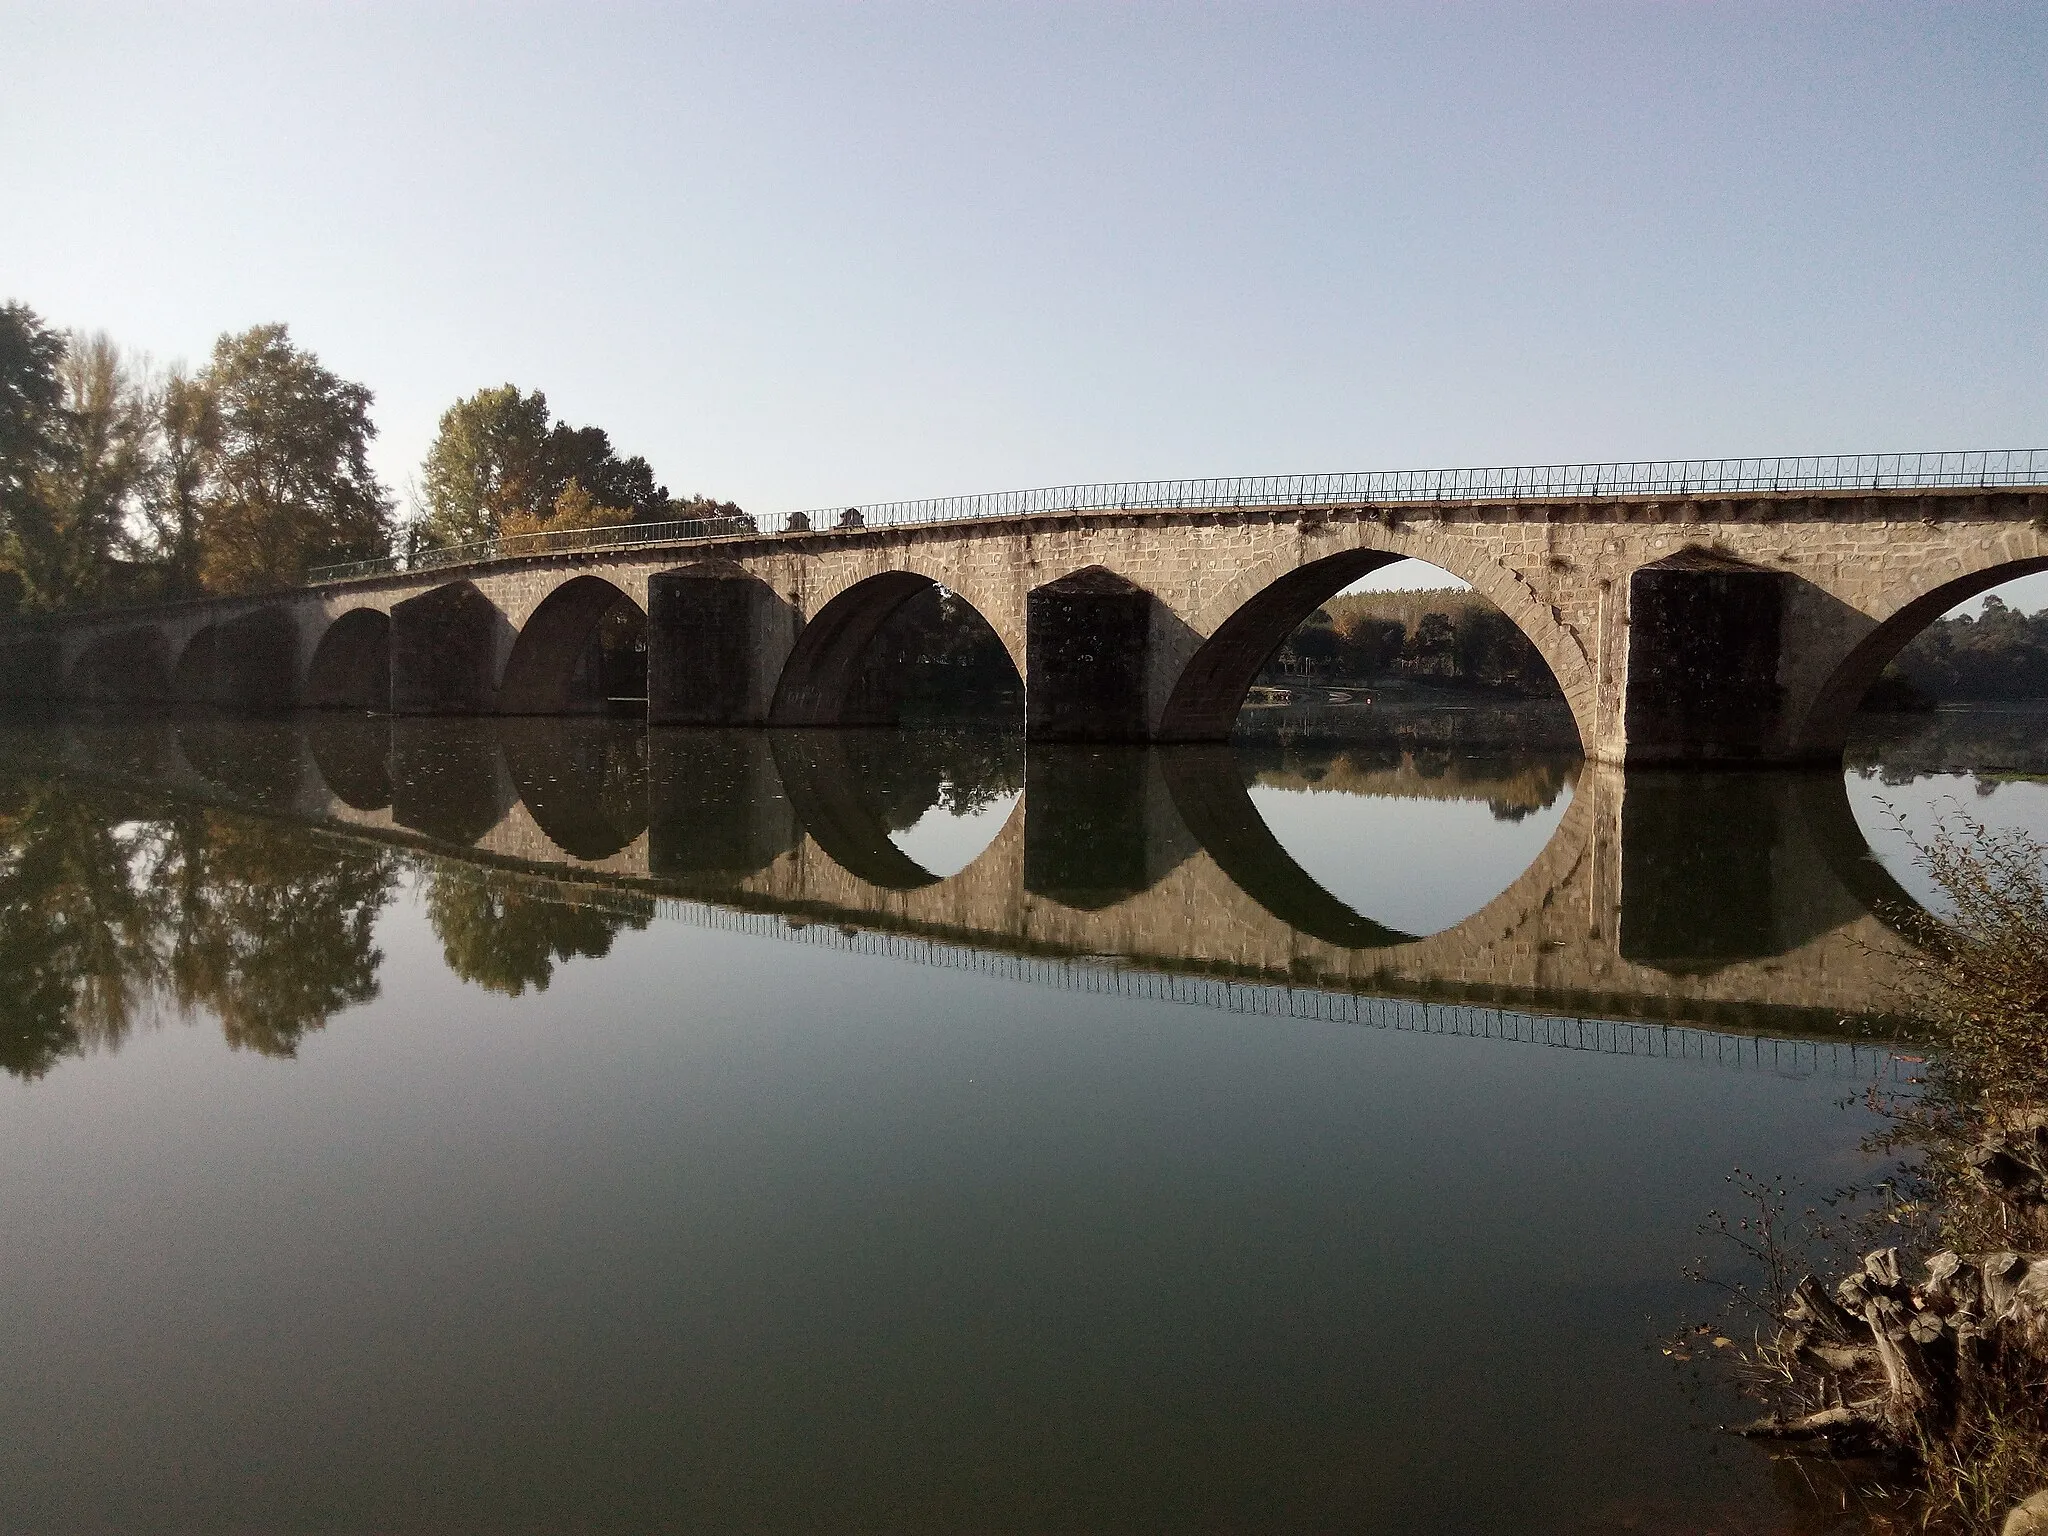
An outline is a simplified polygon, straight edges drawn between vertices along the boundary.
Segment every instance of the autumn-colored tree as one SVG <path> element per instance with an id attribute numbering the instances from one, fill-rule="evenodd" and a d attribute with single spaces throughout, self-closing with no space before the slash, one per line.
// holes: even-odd
<path id="1" fill-rule="evenodd" d="M 534 516 L 522 511 L 507 515 L 500 528 L 500 536 L 507 537 L 550 532 L 564 532 L 629 524 L 635 520 L 631 508 L 602 505 L 576 478 L 571 478 L 545 516 Z"/>
<path id="2" fill-rule="evenodd" d="M 156 392 L 156 445 L 142 510 L 148 546 L 160 564 L 163 595 L 176 599 L 199 592 L 210 469 L 221 438 L 218 406 L 209 384 L 179 368 L 174 368 Z"/>
<path id="3" fill-rule="evenodd" d="M 312 353 L 293 346 L 286 326 L 272 323 L 219 339 L 201 379 L 217 414 L 217 444 L 211 453 L 204 515 L 202 577 L 209 591 L 242 592 L 296 583 L 312 563 L 377 557 L 389 550 L 390 502 L 368 466 L 367 447 L 376 430 L 369 417 L 371 391 L 331 374 Z"/>
<path id="4" fill-rule="evenodd" d="M 134 367 L 107 334 L 71 335 L 56 373 L 63 395 L 44 464 L 32 474 L 11 520 L 12 554 L 23 581 L 27 606 L 46 609 L 105 600 L 114 557 L 129 551 L 133 543 L 131 523 L 150 470 L 154 428 L 154 404 Z"/>

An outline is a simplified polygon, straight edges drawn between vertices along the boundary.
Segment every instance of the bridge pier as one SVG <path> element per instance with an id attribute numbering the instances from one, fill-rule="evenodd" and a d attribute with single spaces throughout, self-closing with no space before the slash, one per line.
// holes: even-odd
<path id="1" fill-rule="evenodd" d="M 1635 765 L 1784 761 L 1789 756 L 1784 723 L 1786 691 L 1779 677 L 1792 580 L 1785 572 L 1762 569 L 1703 550 L 1688 550 L 1634 570 L 1629 580 L 1624 648 L 1625 690 L 1621 743 L 1596 742 L 1594 755 Z"/>
<path id="2" fill-rule="evenodd" d="M 751 727 L 767 724 L 779 676 L 794 644 L 797 626 L 793 611 L 768 584 L 732 563 L 710 562 L 680 570 L 656 573 L 649 578 L 648 641 L 648 723 Z"/>
<path id="3" fill-rule="evenodd" d="M 1051 742 L 1142 742 L 1151 738 L 1148 703 L 1151 690 L 1154 597 L 1131 582 L 1101 567 L 1092 567 L 1031 590 L 1026 603 L 1026 739 Z"/>
<path id="4" fill-rule="evenodd" d="M 444 585 L 392 606 L 389 631 L 390 707 L 395 715 L 473 715 L 490 713 L 495 701 L 498 660 L 508 626 L 494 605 L 471 583 L 464 581 Z"/>

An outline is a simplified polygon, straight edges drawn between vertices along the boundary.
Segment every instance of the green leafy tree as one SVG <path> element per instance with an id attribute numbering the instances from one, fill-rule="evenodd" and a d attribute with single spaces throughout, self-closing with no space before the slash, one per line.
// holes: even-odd
<path id="1" fill-rule="evenodd" d="M 217 444 L 212 452 L 204 518 L 202 576 L 212 591 L 240 592 L 296 583 L 314 563 L 375 557 L 388 551 L 391 537 L 390 502 L 368 466 L 371 391 L 328 372 L 312 353 L 293 346 L 285 325 L 273 323 L 221 338 L 201 379 L 217 411 Z"/>
<path id="2" fill-rule="evenodd" d="M 118 1046 L 147 1008 L 162 975 L 156 929 L 136 872 L 149 863 L 156 829 L 134 817 L 133 807 L 108 805 L 106 798 L 62 778 L 10 781 L 0 788 L 0 1069 L 24 1079 L 42 1076 L 63 1057 L 91 1046 Z"/>
<path id="3" fill-rule="evenodd" d="M 1901 681 L 1926 698 L 1940 700 L 2022 700 L 2048 697 L 2048 610 L 2030 616 L 1993 594 L 1985 598 L 1980 616 L 1961 615 L 1936 621 L 1905 647 L 1886 675 L 1895 689 Z"/>
<path id="4" fill-rule="evenodd" d="M 758 533 L 758 521 L 735 503 L 696 495 L 686 498 L 671 499 L 661 520 L 701 524 L 701 532 L 708 534 Z"/>
<path id="5" fill-rule="evenodd" d="M 376 919 L 391 899 L 397 868 L 394 856 L 382 848 L 342 846 L 308 838 L 295 828 L 210 812 L 187 813 L 175 820 L 175 837 L 155 866 L 166 933 L 162 946 L 170 982 L 182 1007 L 202 1006 L 217 1015 L 229 1046 L 289 1058 L 305 1034 L 321 1028 L 336 1011 L 376 998 L 382 953 L 374 944 Z"/>
<path id="6" fill-rule="evenodd" d="M 632 522 L 658 522 L 667 520 L 670 502 L 667 487 L 657 484 L 647 459 L 637 455 L 622 459 L 617 455 L 606 431 L 597 427 L 572 428 L 558 422 L 548 437 L 548 461 L 553 478 L 552 489 L 558 498 L 573 480 L 600 506 L 628 510 Z"/>
<path id="7" fill-rule="evenodd" d="M 464 398 L 445 412 L 421 470 L 424 511 L 418 531 L 428 545 L 443 546 L 483 541 L 497 536 L 668 520 L 672 503 L 644 457 L 620 458 L 602 427 L 575 427 L 552 421 L 546 396 L 508 384 Z"/>
<path id="8" fill-rule="evenodd" d="M 429 543 L 443 546 L 481 541 L 497 536 L 507 517 L 545 517 L 560 493 L 550 463 L 550 413 L 545 395 L 538 391 L 526 395 L 510 383 L 460 400 L 445 412 L 421 470 L 425 510 L 421 531 Z"/>

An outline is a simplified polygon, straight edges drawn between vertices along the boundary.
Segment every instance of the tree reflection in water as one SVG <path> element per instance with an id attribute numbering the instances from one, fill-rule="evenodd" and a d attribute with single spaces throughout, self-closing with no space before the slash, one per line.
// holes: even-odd
<path id="1" fill-rule="evenodd" d="M 40 1077 L 65 1055 L 118 1045 L 146 1012 L 161 980 L 157 917 L 138 873 L 150 868 L 156 829 L 85 804 L 61 782 L 10 783 L 0 789 L 0 1067 L 20 1078 Z"/>
<path id="2" fill-rule="evenodd" d="M 176 828 L 152 884 L 167 893 L 167 971 L 180 1010 L 204 1007 L 219 1017 L 228 1044 L 274 1056 L 292 1056 L 301 1038 L 344 1008 L 376 998 L 382 953 L 373 943 L 376 916 L 390 902 L 400 860 L 388 850 L 308 836 L 297 827 L 202 812 L 179 814 L 167 824 Z"/>
<path id="3" fill-rule="evenodd" d="M 434 870 L 427 892 L 427 914 L 450 968 L 464 979 L 508 997 L 521 997 L 530 985 L 535 991 L 547 991 L 557 963 L 580 957 L 601 958 L 609 953 L 618 932 L 646 929 L 655 911 L 651 898 L 620 895 L 601 908 L 537 889 L 533 881 L 493 871 L 447 865 Z"/>
<path id="4" fill-rule="evenodd" d="M 0 1067 L 19 1077 L 40 1077 L 63 1056 L 118 1045 L 139 1025 L 169 1013 L 211 1012 L 219 1019 L 229 1045 L 289 1057 L 302 1037 L 345 1007 L 375 998 L 381 953 L 372 942 L 377 915 L 390 900 L 400 858 L 388 849 L 307 836 L 302 829 L 190 806 L 155 813 L 115 792 L 56 778 L 0 785 Z"/>

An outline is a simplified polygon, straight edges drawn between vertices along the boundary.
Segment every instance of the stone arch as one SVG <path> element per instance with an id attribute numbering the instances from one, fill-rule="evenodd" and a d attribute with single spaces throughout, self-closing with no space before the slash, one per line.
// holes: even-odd
<path id="1" fill-rule="evenodd" d="M 1354 581 L 1403 557 L 1383 551 L 1361 547 L 1310 561 L 1271 581 L 1232 612 L 1181 670 L 1156 733 L 1161 741 L 1216 741 L 1228 736 L 1254 678 L 1262 667 L 1316 608 Z"/>
<path id="2" fill-rule="evenodd" d="M 390 709 L 390 617 L 377 609 L 357 608 L 338 616 L 322 634 L 309 668 L 305 702 L 310 708 L 345 709 L 382 713 Z"/>
<path id="3" fill-rule="evenodd" d="M 172 695 L 177 702 L 185 704 L 217 704 L 216 666 L 219 634 L 217 625 L 209 624 L 194 632 L 180 652 L 172 678 Z"/>
<path id="4" fill-rule="evenodd" d="M 154 626 L 140 626 L 104 635 L 90 643 L 72 663 L 65 690 L 68 697 L 88 703 L 129 705 L 169 703 L 171 699 L 171 670 L 164 635 Z"/>
<path id="5" fill-rule="evenodd" d="M 63 675 L 62 642 L 52 635 L 31 635 L 0 647 L 0 697 L 26 701 L 51 701 L 61 696 Z"/>
<path id="6" fill-rule="evenodd" d="M 835 863 L 855 877 L 882 889 L 903 892 L 937 884 L 940 878 L 922 867 L 896 846 L 870 800 L 861 793 L 865 778 L 849 758 L 844 741 L 831 733 L 777 734 L 770 738 L 775 765 L 798 823 Z"/>
<path id="7" fill-rule="evenodd" d="M 648 829 L 649 774 L 642 735 L 627 722 L 585 718 L 570 720 L 506 720 L 494 727 L 513 788 L 535 824 L 556 848 L 573 859 L 592 862 L 610 858 L 627 848 Z"/>
<path id="8" fill-rule="evenodd" d="M 171 679 L 170 694 L 178 703 L 207 705 L 245 713 L 278 713 L 290 710 L 296 699 L 297 624 L 283 608 L 263 608 L 202 627 L 187 641 Z"/>
<path id="9" fill-rule="evenodd" d="M 495 605 L 469 580 L 456 580 L 393 606 L 390 621 L 390 708 L 396 714 L 478 714 L 490 712 L 496 691 L 496 662 L 508 624 Z"/>
<path id="10" fill-rule="evenodd" d="M 619 603 L 633 600 L 618 587 L 606 579 L 589 574 L 573 577 L 550 591 L 518 631 L 497 695 L 496 710 L 500 714 L 545 715 L 600 713 L 607 707 L 601 658 L 593 645 L 600 621 Z"/>
<path id="11" fill-rule="evenodd" d="M 2016 578 L 2048 570 L 2048 556 L 2038 555 L 1998 561 L 1947 579 L 1903 601 L 1888 615 L 1871 626 L 1830 671 L 1798 719 L 1793 740 L 1794 755 L 1819 759 L 1839 757 L 1846 746 L 1849 724 L 1868 690 L 1887 665 L 1926 627 L 1950 609 Z"/>
<path id="12" fill-rule="evenodd" d="M 896 723 L 895 700 L 869 696 L 859 687 L 870 650 L 885 625 L 910 600 L 943 584 L 931 576 L 905 569 L 889 569 L 858 580 L 836 594 L 799 630 L 780 675 L 769 711 L 771 725 L 828 726 Z M 954 590 L 985 624 L 990 622 L 977 604 Z M 1014 665 L 1017 659 L 1007 640 L 1002 641 Z M 990 623 L 1000 641 L 1002 630 Z"/>
<path id="13" fill-rule="evenodd" d="M 1215 741 L 1227 736 L 1256 672 L 1314 610 L 1356 579 L 1402 559 L 1415 558 L 1455 576 L 1500 610 L 1535 648 L 1567 699 L 1583 746 L 1593 742 L 1594 670 L 1584 642 L 1567 628 L 1521 576 L 1497 560 L 1480 559 L 1463 541 L 1396 526 L 1361 524 L 1353 547 L 1304 560 L 1275 574 L 1270 563 L 1245 573 L 1204 606 L 1225 616 L 1180 671 L 1155 734 L 1160 741 Z"/>
<path id="14" fill-rule="evenodd" d="M 304 726 L 308 751 L 319 779 L 338 801 L 357 811 L 374 812 L 388 807 L 393 800 L 391 721 L 358 715 L 330 714 L 313 719 Z"/>

